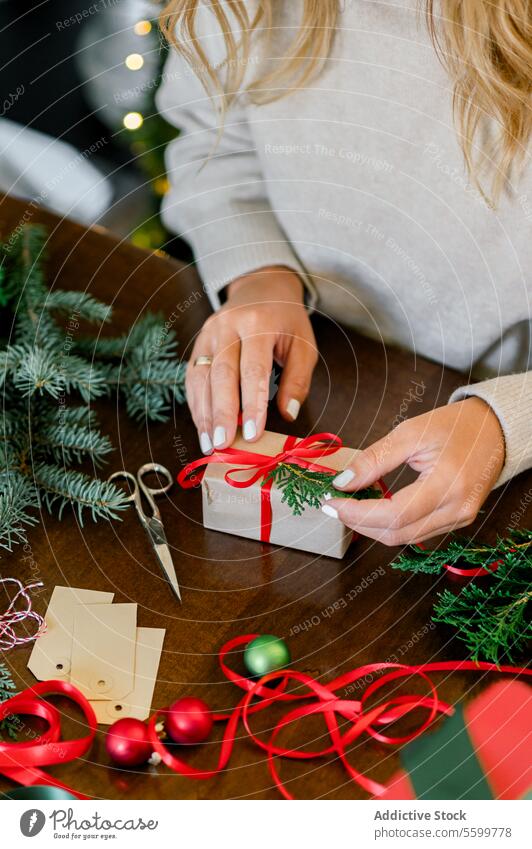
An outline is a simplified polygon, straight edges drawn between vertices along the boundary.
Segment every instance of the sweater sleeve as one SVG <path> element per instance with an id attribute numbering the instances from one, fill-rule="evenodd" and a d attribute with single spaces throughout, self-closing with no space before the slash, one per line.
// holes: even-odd
<path id="1" fill-rule="evenodd" d="M 220 120 L 212 99 L 206 92 L 201 81 L 187 61 L 174 48 L 167 59 L 157 97 L 157 108 L 166 120 L 180 129 L 180 136 L 167 147 L 166 161 L 171 188 L 163 200 L 162 219 L 169 230 L 180 235 L 190 243 L 207 293 L 215 310 L 220 306 L 219 293 L 232 279 L 268 265 L 284 265 L 299 273 L 311 297 L 315 301 L 315 290 L 288 241 L 270 205 L 265 182 L 242 101 L 239 96 L 227 112 L 220 134 Z M 197 27 L 202 46 L 214 66 L 222 64 L 225 51 L 214 17 L 205 7 L 200 6 Z"/>
<path id="2" fill-rule="evenodd" d="M 499 419 L 504 435 L 506 452 L 505 463 L 495 487 L 501 486 L 514 476 L 532 467 L 532 371 L 524 373 L 498 377 L 475 384 L 461 387 L 454 391 L 448 402 L 459 401 L 472 396 L 480 398 L 488 404 Z"/>

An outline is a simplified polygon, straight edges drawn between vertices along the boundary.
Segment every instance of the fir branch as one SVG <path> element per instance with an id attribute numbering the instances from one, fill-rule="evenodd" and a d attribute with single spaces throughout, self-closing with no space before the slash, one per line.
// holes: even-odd
<path id="1" fill-rule="evenodd" d="M 52 317 L 41 307 L 48 291 L 44 278 L 42 263 L 46 233 L 44 227 L 31 225 L 14 232 L 9 241 L 3 248 L 3 257 L 10 277 L 11 300 L 15 318 L 16 336 L 24 339 L 30 344 L 52 346 L 59 343 L 61 334 Z"/>
<path id="2" fill-rule="evenodd" d="M 61 358 L 59 365 L 61 372 L 61 377 L 64 383 L 64 387 L 67 392 L 78 392 L 82 399 L 87 402 L 95 398 L 110 394 L 104 371 L 95 364 L 87 362 L 84 358 L 70 354 Z"/>
<path id="3" fill-rule="evenodd" d="M 11 676 L 10 671 L 5 663 L 0 662 L 0 702 L 5 701 L 15 695 L 17 688 Z M 18 733 L 18 727 L 17 718 L 7 718 L 0 723 L 0 733 L 4 738 L 17 739 Z"/>
<path id="4" fill-rule="evenodd" d="M 51 349 L 25 343 L 9 346 L 0 354 L 0 375 L 5 379 L 9 374 L 15 387 L 24 397 L 46 394 L 57 400 L 65 392 L 77 391 L 85 401 L 107 394 L 109 390 L 104 371 L 76 355 L 63 355 Z"/>
<path id="5" fill-rule="evenodd" d="M 88 460 L 95 464 L 103 463 L 112 448 L 109 438 L 100 432 L 89 404 L 92 399 L 116 392 L 124 395 L 127 411 L 135 418 L 162 421 L 168 418 L 172 401 L 184 402 L 184 364 L 177 363 L 175 335 L 160 315 L 146 314 L 126 333 L 114 338 L 103 337 L 89 341 L 61 325 L 65 316 L 101 325 L 109 321 L 111 309 L 87 293 L 58 290 L 48 292 L 42 262 L 46 233 L 42 228 L 31 225 L 19 228 L 0 249 L 0 305 L 7 308 L 3 316 L 13 343 L 0 348 L 0 385 L 2 389 L 2 420 L 0 430 L 0 546 L 9 549 L 16 543 L 26 539 L 25 527 L 36 522 L 31 511 L 43 503 L 51 510 L 57 507 L 60 518 L 69 504 L 77 512 L 80 523 L 87 510 L 95 518 L 113 519 L 128 506 L 125 493 L 114 485 L 69 468 L 73 463 Z M 74 394 L 84 402 L 71 407 L 65 406 Z"/>
<path id="6" fill-rule="evenodd" d="M 74 342 L 74 349 L 79 355 L 91 360 L 101 360 L 105 361 L 122 359 L 125 350 L 127 345 L 128 337 L 125 335 L 114 337 L 105 337 L 99 336 L 96 338 L 80 335 Z"/>
<path id="7" fill-rule="evenodd" d="M 60 519 L 66 506 L 72 506 L 76 513 L 81 526 L 83 526 L 83 515 L 85 511 L 89 511 L 94 521 L 98 518 L 113 519 L 119 519 L 118 513 L 129 506 L 126 493 L 112 483 L 95 479 L 83 473 L 62 468 L 57 466 L 42 463 L 34 467 L 34 479 L 37 486 L 42 500 L 51 512 L 54 505 L 58 507 L 58 515 Z"/>
<path id="8" fill-rule="evenodd" d="M 166 333 L 165 328 L 164 316 L 159 313 L 147 313 L 139 319 L 127 334 L 123 334 L 117 337 L 110 337 L 98 336 L 97 338 L 81 336 L 74 342 L 76 351 L 86 357 L 93 359 L 100 359 L 106 361 L 113 360 L 122 360 L 128 351 L 137 349 L 152 350 L 154 343 L 157 347 L 165 336 L 171 344 L 175 339 L 175 333 L 171 330 Z"/>
<path id="9" fill-rule="evenodd" d="M 166 328 L 163 317 L 157 314 L 147 314 L 138 321 L 129 334 L 114 338 L 101 337 L 97 340 L 79 339 L 75 344 L 76 351 L 101 363 L 101 375 L 108 387 L 120 392 L 124 397 L 128 414 L 133 419 L 140 422 L 144 420 L 163 422 L 168 420 L 172 401 L 182 404 L 185 400 L 185 381 L 186 363 L 177 363 L 175 357 L 177 344 L 174 331 Z"/>
<path id="10" fill-rule="evenodd" d="M 68 425 L 64 422 L 59 425 L 52 425 L 41 427 L 35 444 L 42 446 L 45 452 L 50 454 L 57 463 L 69 464 L 74 460 L 81 463 L 85 458 L 89 458 L 97 467 L 103 463 L 107 455 L 114 450 L 108 437 L 89 427 L 82 425 Z"/>
<path id="11" fill-rule="evenodd" d="M 181 404 L 185 397 L 184 387 L 185 373 L 186 366 L 172 362 L 159 361 L 155 358 L 152 362 L 141 367 L 135 364 L 126 363 L 117 378 L 117 385 L 124 396 L 128 415 L 133 419 L 140 422 L 145 419 L 152 421 L 164 422 L 168 420 L 172 399 Z"/>
<path id="12" fill-rule="evenodd" d="M 60 314 L 84 320 L 91 323 L 100 324 L 109 322 L 112 314 L 112 308 L 106 304 L 98 300 L 88 293 L 75 291 L 56 290 L 46 293 L 44 299 L 38 306 L 42 309 L 53 311 Z"/>
<path id="13" fill-rule="evenodd" d="M 26 527 L 37 524 L 38 519 L 28 511 L 38 506 L 39 502 L 37 491 L 34 485 L 18 471 L 10 470 L 8 474 L 5 470 L 0 475 L 0 547 L 10 551 L 15 543 L 22 543 L 27 542 Z"/>
<path id="14" fill-rule="evenodd" d="M 22 395 L 27 397 L 36 393 L 48 393 L 54 398 L 58 398 L 65 386 L 59 371 L 56 355 L 51 351 L 32 345 L 22 344 L 9 347 L 3 352 L 6 372 L 10 372 L 15 387 Z M 0 367 L 4 364 L 0 360 Z"/>
<path id="15" fill-rule="evenodd" d="M 97 427 L 97 420 L 95 412 L 90 406 L 86 405 L 87 406 L 63 407 L 56 411 L 50 419 L 49 424 L 61 424 L 65 427 L 72 426 L 84 426 L 89 428 L 93 428 Z"/>
<path id="16" fill-rule="evenodd" d="M 40 259 L 43 252 L 46 235 L 44 227 L 34 225 L 20 228 L 12 233 L 7 243 L 0 246 L 0 263 L 3 273 L 2 287 L 4 304 L 21 299 L 26 289 L 31 289 L 33 294 L 46 292 L 41 271 Z"/>
<path id="17" fill-rule="evenodd" d="M 282 491 L 282 503 L 287 503 L 294 515 L 301 515 L 306 507 L 320 508 L 326 495 L 333 494 L 335 498 L 375 499 L 382 498 L 382 492 L 375 487 L 369 487 L 356 492 L 344 492 L 334 489 L 331 482 L 337 473 L 311 471 L 290 463 L 281 463 L 265 478 L 265 483 L 272 479 L 278 489 Z"/>

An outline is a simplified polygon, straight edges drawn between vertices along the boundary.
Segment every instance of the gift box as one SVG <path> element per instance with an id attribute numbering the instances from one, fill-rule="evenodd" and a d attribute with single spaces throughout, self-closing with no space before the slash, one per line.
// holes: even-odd
<path id="1" fill-rule="evenodd" d="M 318 504 L 297 509 L 291 506 L 286 483 L 289 476 L 300 476 L 298 483 L 310 481 L 312 473 L 323 473 L 333 476 L 351 463 L 358 450 L 342 446 L 340 438 L 332 434 L 318 434 L 300 439 L 266 431 L 259 441 L 252 443 L 246 442 L 240 432 L 231 447 L 189 464 L 179 475 L 178 480 L 184 487 L 201 483 L 203 504 L 203 523 L 205 528 L 220 531 L 330 557 L 341 558 L 352 540 L 353 532 L 337 519 L 325 515 Z M 381 484 L 356 496 L 383 497 L 385 491 Z M 332 496 L 338 496 L 331 484 L 330 491 Z"/>
<path id="2" fill-rule="evenodd" d="M 452 716 L 446 719 L 438 731 L 424 734 L 404 747 L 401 753 L 402 769 L 390 781 L 385 791 L 376 797 L 381 800 L 404 800 L 515 799 L 525 798 L 532 787 L 532 765 L 529 742 L 532 731 L 532 688 L 524 683 L 514 680 L 500 682 L 489 687 L 479 696 L 464 706 L 457 705 Z"/>

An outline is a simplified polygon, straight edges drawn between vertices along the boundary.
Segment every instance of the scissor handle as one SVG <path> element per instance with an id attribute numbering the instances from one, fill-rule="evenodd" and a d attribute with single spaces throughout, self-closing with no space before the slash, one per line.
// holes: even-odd
<path id="1" fill-rule="evenodd" d="M 173 479 L 170 471 L 165 467 L 157 463 L 147 463 L 139 468 L 136 477 L 131 473 L 125 470 L 121 470 L 114 473 L 108 478 L 110 482 L 114 480 L 123 479 L 127 480 L 131 487 L 131 491 L 126 497 L 126 501 L 134 503 L 139 516 L 143 523 L 147 524 L 152 519 L 156 519 L 160 521 L 161 517 L 155 502 L 154 498 L 167 492 L 173 484 Z M 151 473 L 158 473 L 168 481 L 164 486 L 157 488 L 151 488 L 144 482 L 143 477 Z M 140 491 L 142 491 L 151 509 L 151 516 L 147 516 L 144 511 Z"/>
<path id="2" fill-rule="evenodd" d="M 138 482 L 143 491 L 146 496 L 150 495 L 155 497 L 164 494 L 169 491 L 173 484 L 173 478 L 171 472 L 165 467 L 157 463 L 146 463 L 139 468 L 137 475 Z M 143 479 L 147 475 L 153 473 L 160 474 L 168 482 L 163 486 L 158 488 L 154 488 L 147 486 Z"/>
<path id="3" fill-rule="evenodd" d="M 139 487 L 136 476 L 125 470 L 119 470 L 109 476 L 108 481 L 112 482 L 116 480 L 123 479 L 127 480 L 131 487 L 131 492 L 125 496 L 125 500 L 128 502 L 134 502 L 137 508 L 141 508 Z"/>

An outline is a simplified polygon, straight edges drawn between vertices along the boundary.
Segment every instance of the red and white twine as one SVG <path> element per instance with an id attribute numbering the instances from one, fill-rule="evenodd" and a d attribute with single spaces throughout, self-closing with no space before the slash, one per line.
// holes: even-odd
<path id="1" fill-rule="evenodd" d="M 0 613 L 0 650 L 8 650 L 35 640 L 46 630 L 46 625 L 43 617 L 33 610 L 32 603 L 29 592 L 33 589 L 44 586 L 41 581 L 25 585 L 16 578 L 0 578 L 0 584 L 6 587 L 6 594 L 10 593 L 6 584 L 15 584 L 17 590 L 4 613 Z M 26 626 L 22 624 L 27 622 L 31 620 L 37 625 L 31 634 Z"/>

